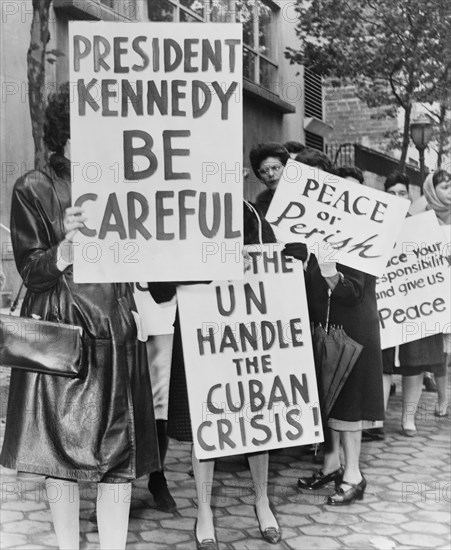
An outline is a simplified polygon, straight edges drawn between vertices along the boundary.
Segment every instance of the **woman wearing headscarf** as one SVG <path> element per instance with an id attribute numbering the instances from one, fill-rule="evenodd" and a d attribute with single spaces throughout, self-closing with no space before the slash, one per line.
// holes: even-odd
<path id="1" fill-rule="evenodd" d="M 451 242 L 451 174 L 444 170 L 440 170 L 428 175 L 426 178 L 423 186 L 424 198 L 419 199 L 418 203 L 425 199 L 426 205 L 426 210 L 433 210 L 440 225 L 445 226 L 444 232 L 447 236 L 447 243 Z M 434 411 L 434 415 L 439 418 L 447 417 L 449 403 L 447 397 L 447 366 L 449 362 L 451 350 L 451 334 L 443 334 L 443 345 L 444 359 L 439 372 L 435 372 L 435 378 L 437 389 L 438 399 Z M 401 366 L 410 366 L 412 374 L 416 370 L 422 372 L 421 358 L 412 342 L 409 347 L 410 352 L 400 355 Z M 422 381 L 421 375 L 418 377 L 419 383 L 417 391 L 417 398 L 409 404 L 412 417 L 413 418 L 415 412 L 421 395 Z M 419 211 L 413 204 L 413 210 L 417 212 Z"/>

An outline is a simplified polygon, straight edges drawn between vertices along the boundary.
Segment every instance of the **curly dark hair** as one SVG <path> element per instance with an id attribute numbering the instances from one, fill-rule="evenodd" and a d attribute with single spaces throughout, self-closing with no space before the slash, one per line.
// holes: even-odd
<path id="1" fill-rule="evenodd" d="M 337 175 L 343 178 L 351 177 L 357 180 L 360 184 L 364 184 L 364 177 L 362 171 L 358 167 L 350 165 L 344 165 L 337 168 L 336 171 Z"/>
<path id="2" fill-rule="evenodd" d="M 268 142 L 264 143 L 260 143 L 251 150 L 249 156 L 252 168 L 257 178 L 260 178 L 259 170 L 261 164 L 266 158 L 271 157 L 279 158 L 282 165 L 286 164 L 290 157 L 289 153 L 281 143 L 275 142 Z"/>
<path id="3" fill-rule="evenodd" d="M 308 147 L 307 147 L 295 157 L 296 161 L 306 164 L 313 167 L 316 167 L 332 174 L 336 174 L 332 163 L 328 156 L 324 153 L 318 150 Z"/>
<path id="4" fill-rule="evenodd" d="M 298 141 L 288 141 L 283 144 L 284 146 L 290 154 L 292 154 L 296 153 L 297 154 L 303 151 L 306 147 L 305 145 Z"/>
<path id="5" fill-rule="evenodd" d="M 70 114 L 69 107 L 70 103 L 69 96 L 69 82 L 62 83 L 56 93 L 49 94 L 48 103 L 45 113 L 46 119 L 44 125 L 44 141 L 50 151 L 54 152 L 60 155 L 64 154 L 64 147 L 67 141 L 70 137 Z"/>
<path id="6" fill-rule="evenodd" d="M 409 188 L 410 180 L 408 176 L 404 173 L 397 171 L 393 171 L 395 172 L 390 173 L 386 179 L 384 183 L 384 188 L 386 192 L 392 187 L 399 183 L 403 185 L 408 189 Z"/>

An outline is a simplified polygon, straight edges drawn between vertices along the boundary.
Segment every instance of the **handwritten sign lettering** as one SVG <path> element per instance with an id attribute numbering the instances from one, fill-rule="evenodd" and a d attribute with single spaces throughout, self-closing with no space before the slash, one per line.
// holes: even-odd
<path id="1" fill-rule="evenodd" d="M 433 212 L 429 211 L 406 219 L 401 233 L 387 265 L 385 273 L 378 279 L 376 288 L 381 334 L 381 342 L 383 349 L 443 332 L 451 332 L 451 318 L 450 275 L 451 258 L 449 244 L 446 240 Z"/>
<path id="2" fill-rule="evenodd" d="M 278 239 L 287 242 L 305 242 L 313 252 L 319 247 L 332 247 L 334 260 L 343 264 L 374 275 L 380 275 L 384 270 L 388 256 L 409 206 L 409 201 L 395 197 L 303 164 L 290 160 L 286 166 L 266 216 L 267 220 L 271 223 Z"/>
<path id="3" fill-rule="evenodd" d="M 77 282 L 152 281 L 174 280 L 183 269 L 183 280 L 205 280 L 242 277 L 241 261 L 222 262 L 224 251 L 234 249 L 242 243 L 242 59 L 241 28 L 239 24 L 204 24 L 199 38 L 199 24 L 148 23 L 70 22 L 71 140 L 73 204 L 84 209 L 87 220 L 75 245 L 74 275 Z"/>
<path id="4" fill-rule="evenodd" d="M 281 255 L 281 247 L 277 245 L 265 245 L 260 247 L 249 247 L 250 267 L 242 281 L 238 281 L 179 287 L 177 294 L 179 307 L 190 410 L 196 455 L 200 458 L 209 458 L 323 441 L 307 304 L 301 263 Z"/>

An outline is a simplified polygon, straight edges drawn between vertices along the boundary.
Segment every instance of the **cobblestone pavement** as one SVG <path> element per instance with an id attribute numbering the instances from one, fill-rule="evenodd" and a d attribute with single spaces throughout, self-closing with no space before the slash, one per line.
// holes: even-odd
<path id="1" fill-rule="evenodd" d="M 267 544 L 261 539 L 254 513 L 249 471 L 244 458 L 240 456 L 222 459 L 217 462 L 213 492 L 213 507 L 219 545 L 222 550 L 281 550 L 340 549 L 347 548 L 388 550 L 393 549 L 432 548 L 450 550 L 450 509 L 451 493 L 450 470 L 450 419 L 436 419 L 433 414 L 436 394 L 424 392 L 417 418 L 418 435 L 413 439 L 400 435 L 400 379 L 395 376 L 398 392 L 390 398 L 385 441 L 362 443 L 362 470 L 368 482 L 364 500 L 347 507 L 336 508 L 325 505 L 325 497 L 332 491 L 332 487 L 305 495 L 296 489 L 297 478 L 315 469 L 311 456 L 303 455 L 300 448 L 272 452 L 270 456 L 270 493 L 283 533 L 283 541 L 276 545 Z M 155 510 L 144 479 L 137 480 L 134 486 L 127 548 L 153 550 L 187 550 L 195 548 L 193 529 L 196 512 L 194 480 L 187 473 L 190 466 L 190 446 L 171 441 L 166 466 L 169 485 L 178 506 L 177 513 L 163 513 Z M 18 476 L 14 471 L 2 468 L 1 473 L 1 520 L 0 549 L 44 549 L 57 548 L 42 477 Z M 99 548 L 97 528 L 87 520 L 95 506 L 95 485 L 83 483 L 81 510 L 82 549 Z M 3 389 L 1 408 L 3 434 L 5 408 Z M 0 373 L 0 381 L 8 376 Z"/>

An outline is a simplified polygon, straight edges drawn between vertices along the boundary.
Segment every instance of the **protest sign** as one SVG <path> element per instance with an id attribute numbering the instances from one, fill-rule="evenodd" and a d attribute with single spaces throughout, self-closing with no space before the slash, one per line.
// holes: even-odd
<path id="1" fill-rule="evenodd" d="M 370 274 L 378 276 L 383 273 L 389 255 L 408 209 L 409 205 L 408 201 L 339 177 L 289 159 L 267 213 L 266 218 L 272 225 L 277 238 L 284 242 L 305 242 L 313 253 L 320 247 L 332 248 L 328 259 Z"/>
<path id="2" fill-rule="evenodd" d="M 251 263 L 244 280 L 180 287 L 177 292 L 190 411 L 196 456 L 203 459 L 319 442 L 323 440 L 307 304 L 305 290 L 302 263 L 282 255 L 280 245 L 248 246 Z"/>
<path id="3" fill-rule="evenodd" d="M 87 220 L 75 243 L 74 277 L 77 282 L 163 281 L 176 279 L 178 274 L 185 280 L 204 280 L 242 277 L 242 263 L 231 258 L 225 264 L 223 255 L 239 248 L 242 242 L 242 30 L 239 24 L 203 24 L 201 31 L 198 23 L 117 23 L 99 22 L 69 22 L 71 114 L 72 204 L 84 208 Z"/>
<path id="4" fill-rule="evenodd" d="M 429 211 L 405 219 L 401 233 L 391 254 L 385 273 L 377 281 L 376 291 L 381 332 L 381 344 L 383 349 L 420 339 L 440 332 L 450 332 L 451 317 L 450 276 L 450 267 L 451 259 L 449 237 L 444 239 L 444 234 L 433 212 Z"/>

